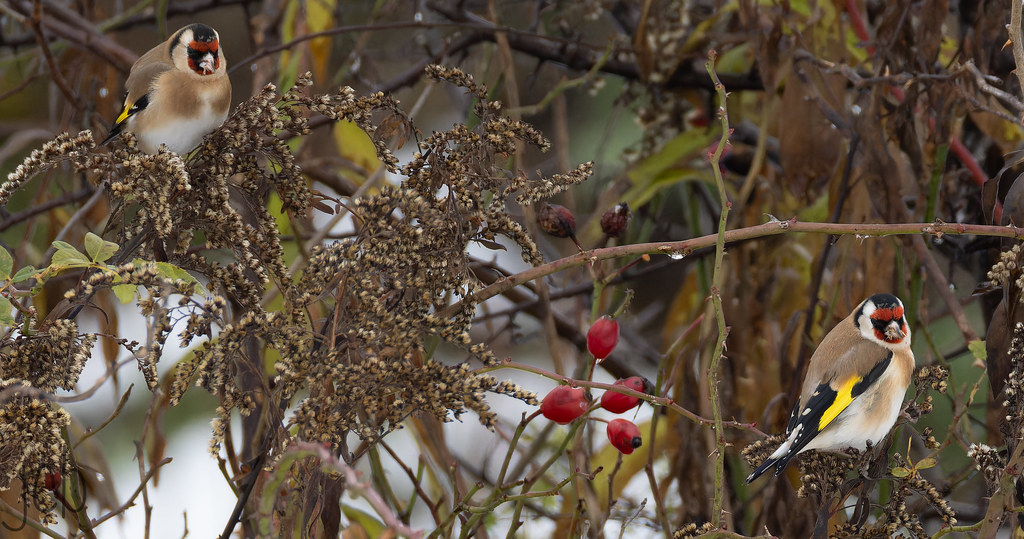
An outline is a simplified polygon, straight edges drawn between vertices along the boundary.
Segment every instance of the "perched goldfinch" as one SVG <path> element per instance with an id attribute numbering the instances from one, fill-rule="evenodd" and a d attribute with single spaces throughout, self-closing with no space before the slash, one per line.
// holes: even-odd
<path id="1" fill-rule="evenodd" d="M 811 357 L 800 396 L 791 413 L 784 443 L 745 479 L 748 484 L 773 466 L 778 476 L 794 456 L 809 449 L 839 450 L 849 448 L 864 450 L 868 440 L 876 444 L 886 436 L 896 421 L 915 366 L 915 361 L 911 348 L 911 335 L 900 299 L 890 294 L 876 294 L 862 302 L 854 311 L 827 334 Z"/>
<path id="2" fill-rule="evenodd" d="M 220 126 L 227 117 L 231 98 L 231 86 L 226 71 L 226 60 L 220 45 L 218 32 L 206 25 L 196 23 L 181 28 L 166 41 L 150 50 L 135 62 L 126 81 L 126 97 L 123 110 L 116 120 L 107 138 L 100 144 L 105 144 L 126 129 L 136 134 L 140 150 L 150 154 L 156 153 L 162 143 L 176 153 L 183 154 L 197 146 L 205 135 Z"/>

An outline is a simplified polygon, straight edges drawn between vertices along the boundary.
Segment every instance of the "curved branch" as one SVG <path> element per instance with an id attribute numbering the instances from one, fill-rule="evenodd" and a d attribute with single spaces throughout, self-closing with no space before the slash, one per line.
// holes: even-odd
<path id="1" fill-rule="evenodd" d="M 926 234 L 935 236 L 968 234 L 986 236 L 1024 239 L 1024 229 L 1013 225 L 1001 226 L 936 222 L 932 223 L 859 224 L 799 222 L 795 217 L 787 221 L 773 219 L 764 224 L 726 231 L 724 237 L 725 244 L 739 241 L 788 233 L 808 233 L 842 235 L 853 235 L 859 238 L 899 235 Z M 521 284 L 574 267 L 603 260 L 647 254 L 665 254 L 675 256 L 687 256 L 696 249 L 715 245 L 717 233 L 680 241 L 643 243 L 610 247 L 585 251 L 505 277 L 486 287 L 475 292 L 439 311 L 436 316 L 446 318 L 452 317 L 469 303 L 479 303 Z"/>

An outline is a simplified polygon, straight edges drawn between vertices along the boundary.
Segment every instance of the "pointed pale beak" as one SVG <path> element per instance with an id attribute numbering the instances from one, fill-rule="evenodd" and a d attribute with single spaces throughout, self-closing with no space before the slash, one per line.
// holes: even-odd
<path id="1" fill-rule="evenodd" d="M 897 321 L 893 321 L 887 326 L 885 331 L 885 335 L 888 340 L 895 341 L 901 340 L 905 337 L 905 333 L 899 329 L 900 327 Z"/>
<path id="2" fill-rule="evenodd" d="M 199 64 L 200 67 L 206 75 L 213 74 L 215 70 L 215 57 L 210 53 L 206 53 L 203 57 Z"/>

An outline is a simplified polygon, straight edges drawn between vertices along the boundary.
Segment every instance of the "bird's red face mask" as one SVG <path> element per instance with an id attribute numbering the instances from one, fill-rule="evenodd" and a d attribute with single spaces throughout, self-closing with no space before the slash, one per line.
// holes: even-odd
<path id="1" fill-rule="evenodd" d="M 201 75 L 209 75 L 214 73 L 218 69 L 220 58 L 218 53 L 219 49 L 219 42 L 215 40 L 209 42 L 195 40 L 189 42 L 188 49 L 188 62 L 190 69 Z"/>

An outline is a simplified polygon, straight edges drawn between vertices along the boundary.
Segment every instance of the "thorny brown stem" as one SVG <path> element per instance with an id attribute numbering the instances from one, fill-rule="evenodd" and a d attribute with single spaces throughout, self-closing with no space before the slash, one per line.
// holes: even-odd
<path id="1" fill-rule="evenodd" d="M 722 130 L 721 138 L 709 159 L 720 199 L 720 213 L 718 231 L 716 235 L 715 252 L 711 297 L 718 329 L 718 336 L 706 373 L 714 421 L 713 432 L 715 443 L 714 493 L 712 519 L 720 526 L 724 524 L 725 515 L 723 511 L 724 497 L 724 464 L 726 443 L 724 437 L 718 383 L 718 364 L 724 353 L 725 343 L 730 329 L 726 325 L 720 292 L 724 283 L 724 274 L 723 267 L 725 247 L 725 234 L 731 205 L 719 165 L 722 154 L 729 140 L 730 131 L 727 106 L 727 96 L 725 88 L 718 78 L 715 68 L 717 53 L 713 48 L 708 54 L 707 70 L 713 82 L 719 102 L 718 115 Z"/>
<path id="2" fill-rule="evenodd" d="M 724 233 L 724 244 L 745 240 L 789 233 L 810 233 L 846 236 L 852 235 L 859 239 L 894 235 L 927 234 L 940 238 L 944 235 L 972 235 L 1024 239 L 1024 229 L 1013 225 L 1003 226 L 937 222 L 933 223 L 899 223 L 869 224 L 800 222 L 795 217 L 784 222 L 772 217 L 769 222 L 753 226 L 729 230 Z M 473 293 L 439 311 L 437 317 L 448 318 L 461 311 L 465 302 L 481 302 L 527 282 L 568 269 L 603 260 L 647 254 L 688 255 L 697 249 L 715 245 L 718 233 L 682 241 L 640 243 L 589 250 L 525 270 L 519 273 L 498 279 L 495 283 Z"/>
<path id="3" fill-rule="evenodd" d="M 1022 6 L 1020 2 L 1011 1 L 1011 9 L 1010 22 L 1007 26 L 1008 39 L 1012 44 L 1012 49 L 1014 61 L 1016 68 L 1014 71 L 1017 77 L 1021 90 L 1024 91 L 1024 57 L 1024 44 L 1021 39 L 1022 21 Z"/>

